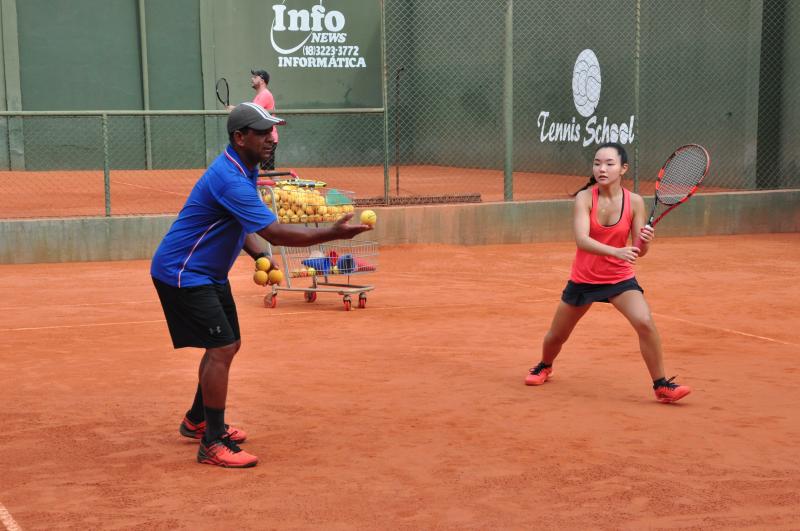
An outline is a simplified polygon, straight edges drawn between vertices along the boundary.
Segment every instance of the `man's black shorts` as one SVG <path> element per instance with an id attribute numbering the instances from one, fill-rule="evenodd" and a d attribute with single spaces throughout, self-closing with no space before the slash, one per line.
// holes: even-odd
<path id="1" fill-rule="evenodd" d="M 159 296 L 166 319 L 174 348 L 190 347 L 211 348 L 227 346 L 241 339 L 236 309 L 229 283 L 221 285 L 216 284 L 182 288 L 173 287 L 153 278 L 154 284 Z"/>

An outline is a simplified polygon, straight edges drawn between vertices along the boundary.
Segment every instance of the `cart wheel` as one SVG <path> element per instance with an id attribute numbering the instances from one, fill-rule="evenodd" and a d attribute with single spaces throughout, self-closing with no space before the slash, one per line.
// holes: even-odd
<path id="1" fill-rule="evenodd" d="M 275 308 L 277 305 L 277 297 L 275 294 L 269 293 L 271 294 L 266 295 L 264 299 L 264 303 L 265 307 L 270 308 Z"/>
<path id="2" fill-rule="evenodd" d="M 349 295 L 347 295 L 343 297 L 344 308 L 346 312 L 351 310 L 351 299 Z"/>
<path id="3" fill-rule="evenodd" d="M 366 307 L 367 300 L 367 296 L 363 293 L 360 293 L 359 296 L 358 307 L 362 309 Z"/>
<path id="4" fill-rule="evenodd" d="M 317 293 L 313 291 L 307 291 L 305 292 L 304 293 L 304 298 L 306 302 L 311 303 L 316 301 L 317 297 Z"/>

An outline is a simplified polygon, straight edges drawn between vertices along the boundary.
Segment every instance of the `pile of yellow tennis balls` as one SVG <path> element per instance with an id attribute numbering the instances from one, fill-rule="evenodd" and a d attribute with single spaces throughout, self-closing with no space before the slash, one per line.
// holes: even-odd
<path id="1" fill-rule="evenodd" d="M 354 211 L 354 205 L 347 204 L 328 205 L 324 194 L 319 190 L 312 188 L 303 188 L 292 185 L 283 185 L 273 190 L 275 201 L 275 213 L 281 223 L 312 223 L 335 222 L 346 214 Z M 268 189 L 262 188 L 262 194 L 264 201 L 271 208 L 272 202 Z"/>
<path id="2" fill-rule="evenodd" d="M 309 266 L 305 267 L 306 266 L 291 270 L 291 275 L 293 278 L 304 277 L 313 277 L 317 275 L 317 270 L 313 267 Z M 332 274 L 338 274 L 338 268 L 335 264 L 332 268 L 323 274 L 327 275 Z"/>
<path id="3" fill-rule="evenodd" d="M 283 280 L 284 276 L 280 269 L 274 268 L 269 259 L 265 257 L 261 257 L 256 260 L 256 270 L 253 277 L 255 283 L 261 286 L 280 284 Z"/>

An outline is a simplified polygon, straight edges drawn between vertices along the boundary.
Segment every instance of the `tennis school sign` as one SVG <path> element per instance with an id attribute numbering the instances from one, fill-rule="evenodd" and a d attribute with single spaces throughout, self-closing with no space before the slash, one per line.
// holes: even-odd
<path id="1" fill-rule="evenodd" d="M 599 117 L 594 113 L 599 104 L 602 85 L 602 79 L 599 61 L 593 50 L 585 49 L 579 54 L 573 69 L 572 87 L 573 99 L 576 111 L 586 120 L 582 123 L 574 116 L 568 121 L 559 121 L 551 116 L 551 111 L 541 110 L 536 121 L 539 132 L 540 143 L 581 143 L 585 147 L 606 142 L 618 142 L 623 145 L 633 143 L 634 139 L 635 116 L 631 114 L 628 120 L 617 123 L 609 120 L 608 116 Z"/>
<path id="2" fill-rule="evenodd" d="M 382 107 L 381 71 L 381 3 L 358 0 L 285 0 L 279 3 L 273 0 L 269 14 L 269 27 L 270 69 L 283 86 L 302 87 L 299 104 L 314 107 L 321 106 L 342 107 Z M 286 106 L 284 94 L 282 106 Z"/>

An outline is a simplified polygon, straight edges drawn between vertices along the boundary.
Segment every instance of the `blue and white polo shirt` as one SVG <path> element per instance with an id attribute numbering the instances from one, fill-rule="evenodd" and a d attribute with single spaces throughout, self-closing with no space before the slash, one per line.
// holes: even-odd
<path id="1" fill-rule="evenodd" d="M 193 188 L 184 206 L 156 251 L 151 264 L 151 276 L 173 287 L 189 287 L 212 284 L 223 284 L 227 282 L 228 273 L 242 249 L 246 235 L 261 230 L 276 221 L 276 216 L 263 203 L 256 186 L 258 167 L 249 171 L 230 144 L 226 149 L 209 167 Z"/>

